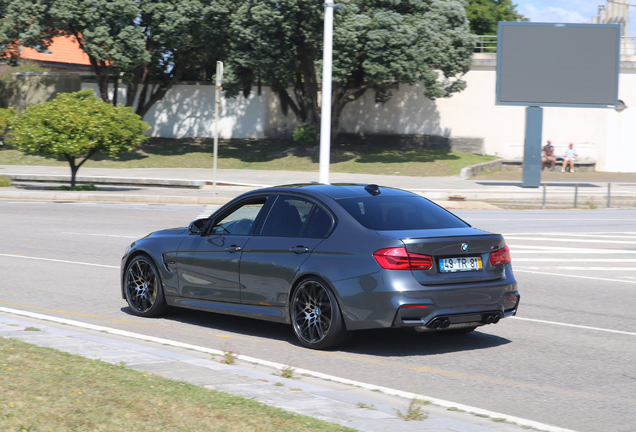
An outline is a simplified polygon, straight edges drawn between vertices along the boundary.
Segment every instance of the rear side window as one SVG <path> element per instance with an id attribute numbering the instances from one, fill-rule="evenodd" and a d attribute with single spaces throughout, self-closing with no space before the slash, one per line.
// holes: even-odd
<path id="1" fill-rule="evenodd" d="M 366 228 L 380 231 L 389 230 L 408 230 L 431 229 L 459 228 L 469 226 L 463 221 L 444 209 L 421 197 L 413 196 L 373 196 L 369 197 L 347 198 L 338 200 L 339 204 L 361 224 Z"/>
<path id="2" fill-rule="evenodd" d="M 332 224 L 332 220 L 330 216 L 316 204 L 302 198 L 286 196 L 279 196 L 268 215 L 261 232 L 265 236 L 324 238 L 330 229 Z"/>

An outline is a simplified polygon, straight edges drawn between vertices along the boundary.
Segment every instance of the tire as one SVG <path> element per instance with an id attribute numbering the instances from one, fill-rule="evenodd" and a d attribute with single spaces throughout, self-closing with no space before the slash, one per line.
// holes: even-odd
<path id="1" fill-rule="evenodd" d="M 135 315 L 146 317 L 153 317 L 161 315 L 166 310 L 167 304 L 163 292 L 160 276 L 155 265 L 149 257 L 145 255 L 139 255 L 132 260 L 127 266 L 125 271 L 124 286 L 125 296 L 129 306 Z"/>
<path id="2" fill-rule="evenodd" d="M 325 282 L 317 278 L 311 277 L 301 281 L 293 293 L 290 305 L 290 318 L 295 335 L 303 346 L 313 349 L 324 349 L 333 348 L 342 343 L 347 335 L 342 316 L 336 299 Z"/>

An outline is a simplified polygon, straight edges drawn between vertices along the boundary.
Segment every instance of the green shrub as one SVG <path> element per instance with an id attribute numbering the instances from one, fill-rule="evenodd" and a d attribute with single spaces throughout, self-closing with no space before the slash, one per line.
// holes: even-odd
<path id="1" fill-rule="evenodd" d="M 4 109 L 0 108 L 0 140 L 2 140 L 9 124 L 12 119 L 16 116 L 16 111 L 12 108 Z"/>
<path id="2" fill-rule="evenodd" d="M 293 137 L 294 141 L 300 145 L 307 146 L 315 146 L 319 144 L 320 140 L 320 135 L 316 125 L 304 121 L 300 121 L 297 126 L 293 133 Z"/>
<path id="3" fill-rule="evenodd" d="M 76 173 L 83 163 L 99 152 L 110 157 L 116 157 L 119 153 L 131 152 L 147 138 L 143 132 L 151 128 L 129 107 L 110 105 L 95 97 L 92 88 L 74 93 L 62 93 L 52 100 L 41 104 L 31 105 L 11 121 L 7 142 L 11 147 L 24 153 L 57 159 L 62 156 L 68 161 L 71 168 L 71 187 L 75 186 Z"/>
<path id="4" fill-rule="evenodd" d="M 7 187 L 11 185 L 11 178 L 7 176 L 0 176 L 0 187 Z"/>

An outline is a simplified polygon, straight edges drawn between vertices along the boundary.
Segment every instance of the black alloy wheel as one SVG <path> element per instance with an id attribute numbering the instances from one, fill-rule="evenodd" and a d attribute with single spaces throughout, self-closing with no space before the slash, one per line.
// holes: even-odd
<path id="1" fill-rule="evenodd" d="M 346 332 L 341 313 L 335 297 L 326 286 L 324 282 L 317 278 L 309 278 L 300 282 L 292 297 L 290 308 L 290 315 L 294 332 L 301 343 L 308 348 L 317 349 L 333 348 L 345 340 Z"/>
<path id="2" fill-rule="evenodd" d="M 166 307 L 166 303 L 161 286 L 161 282 L 159 274 L 153 262 L 147 256 L 141 255 L 134 258 L 128 265 L 125 272 L 125 295 L 128 303 L 133 312 L 137 315 L 147 317 L 151 317 L 159 315 L 165 311 Z"/>

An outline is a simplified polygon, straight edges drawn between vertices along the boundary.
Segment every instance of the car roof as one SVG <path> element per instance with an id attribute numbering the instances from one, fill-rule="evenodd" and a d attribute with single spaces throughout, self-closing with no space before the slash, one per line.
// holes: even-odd
<path id="1" fill-rule="evenodd" d="M 315 196 L 321 195 L 325 195 L 335 199 L 376 196 L 417 196 L 417 195 L 404 190 L 370 184 L 341 183 L 329 184 L 310 183 L 308 184 L 296 184 L 277 186 L 260 190 L 263 191 L 270 191 L 278 193 L 293 192 L 300 192 Z"/>

